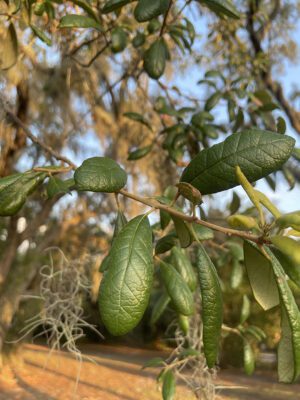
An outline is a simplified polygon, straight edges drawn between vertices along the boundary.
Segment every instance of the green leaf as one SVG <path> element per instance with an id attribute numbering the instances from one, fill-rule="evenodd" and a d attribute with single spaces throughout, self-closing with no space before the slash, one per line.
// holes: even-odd
<path id="1" fill-rule="evenodd" d="M 239 184 L 235 171 L 236 165 L 240 167 L 249 181 L 253 182 L 266 176 L 279 169 L 291 155 L 295 142 L 291 137 L 257 129 L 251 129 L 230 136 L 223 142 L 201 151 L 191 162 L 186 168 L 182 174 L 181 181 L 190 183 L 195 187 L 203 194 L 210 194 L 223 191 L 236 186 Z"/>
<path id="2" fill-rule="evenodd" d="M 173 371 L 169 369 L 164 373 L 162 378 L 163 382 L 162 389 L 163 400 L 174 400 L 176 388 L 176 382 L 175 377 Z"/>
<path id="3" fill-rule="evenodd" d="M 278 117 L 277 122 L 277 132 L 280 134 L 285 134 L 286 130 L 286 124 L 285 120 L 282 117 Z"/>
<path id="4" fill-rule="evenodd" d="M 223 305 L 222 294 L 219 280 L 216 269 L 214 265 L 202 245 L 198 243 L 196 261 L 199 277 L 200 288 L 202 301 L 203 338 L 204 352 L 208 367 L 212 369 L 217 361 L 221 335 L 221 330 L 223 318 Z"/>
<path id="5" fill-rule="evenodd" d="M 165 292 L 164 291 L 155 303 L 152 309 L 152 311 L 150 319 L 150 325 L 155 325 L 160 318 L 163 314 L 171 300 L 169 295 Z"/>
<path id="6" fill-rule="evenodd" d="M 205 111 L 208 112 L 212 110 L 215 107 L 222 97 L 222 93 L 220 92 L 216 92 L 206 101 L 205 106 Z"/>
<path id="7" fill-rule="evenodd" d="M 124 51 L 127 45 L 127 41 L 128 39 L 127 34 L 124 29 L 120 27 L 115 27 L 111 32 L 111 49 L 114 54 Z"/>
<path id="8" fill-rule="evenodd" d="M 178 317 L 178 323 L 181 330 L 184 335 L 187 336 L 189 332 L 189 317 L 179 314 Z M 183 355 L 181 351 L 181 356 L 185 355 L 184 354 Z"/>
<path id="9" fill-rule="evenodd" d="M 244 295 L 243 298 L 243 302 L 241 311 L 240 322 L 242 324 L 247 320 L 250 314 L 251 306 L 251 304 L 247 295 Z"/>
<path id="10" fill-rule="evenodd" d="M 227 221 L 230 226 L 234 228 L 250 230 L 253 229 L 258 229 L 258 225 L 257 220 L 250 216 L 235 214 L 237 215 L 232 215 L 227 218 Z"/>
<path id="11" fill-rule="evenodd" d="M 146 40 L 146 38 L 145 34 L 141 33 L 142 32 L 137 32 L 136 36 L 132 39 L 132 44 L 134 48 L 136 48 L 140 47 L 145 44 Z"/>
<path id="12" fill-rule="evenodd" d="M 132 120 L 140 123 L 144 125 L 150 129 L 151 131 L 152 129 L 152 127 L 149 121 L 142 115 L 138 113 L 134 112 L 127 112 L 123 114 L 126 117 Z"/>
<path id="13" fill-rule="evenodd" d="M 181 247 L 184 248 L 189 247 L 192 242 L 193 242 L 193 238 L 188 227 L 186 222 L 179 218 L 173 215 L 171 215 L 175 228 Z"/>
<path id="14" fill-rule="evenodd" d="M 145 52 L 144 59 L 144 68 L 147 73 L 151 78 L 156 80 L 160 78 L 163 74 L 165 70 L 167 58 L 168 58 L 168 49 L 165 41 L 162 37 L 153 42 L 149 49 Z"/>
<path id="15" fill-rule="evenodd" d="M 297 241 L 291 238 L 282 236 L 274 236 L 270 238 L 271 242 L 282 252 L 291 258 L 292 261 L 298 265 L 300 265 L 300 242 Z"/>
<path id="16" fill-rule="evenodd" d="M 96 21 L 98 21 L 98 18 L 96 14 L 93 9 L 87 1 L 81 0 L 70 0 L 71 2 L 80 7 L 85 11 L 86 11 L 88 15 L 94 19 Z"/>
<path id="17" fill-rule="evenodd" d="M 100 24 L 96 21 L 93 18 L 82 15 L 74 14 L 68 14 L 61 18 L 59 25 L 59 28 L 93 28 L 102 31 L 102 28 Z"/>
<path id="18" fill-rule="evenodd" d="M 238 19 L 240 18 L 240 14 L 239 12 L 233 4 L 231 0 L 199 0 L 201 4 L 203 4 L 207 6 L 207 7 L 218 15 L 223 15 L 227 16 L 231 18 Z"/>
<path id="19" fill-rule="evenodd" d="M 140 321 L 148 304 L 153 278 L 152 243 L 152 233 L 147 215 L 141 215 L 128 222 L 114 241 L 111 249 L 109 267 L 102 279 L 99 291 L 99 309 L 104 324 L 111 334 L 117 336 L 126 334 L 134 328 Z"/>
<path id="20" fill-rule="evenodd" d="M 285 274 L 283 269 L 276 257 L 273 254 L 270 249 L 265 246 L 265 250 L 270 258 L 278 286 L 278 289 L 280 293 L 281 307 L 281 324 L 282 334 L 278 349 L 278 373 L 280 382 L 289 383 L 294 382 L 300 375 L 300 313 L 290 288 L 285 278 Z"/>
<path id="21" fill-rule="evenodd" d="M 161 276 L 167 291 L 172 301 L 177 312 L 184 315 L 188 316 L 194 313 L 194 302 L 192 293 L 186 283 L 181 276 L 172 265 L 168 264 L 161 260 L 160 264 L 160 270 Z"/>
<path id="22" fill-rule="evenodd" d="M 64 193 L 70 193 L 70 189 L 75 185 L 75 182 L 73 178 L 64 181 L 56 177 L 51 176 L 48 183 L 47 188 L 47 195 L 49 199 L 53 198 L 55 195 Z"/>
<path id="23" fill-rule="evenodd" d="M 121 231 L 127 223 L 128 222 L 124 214 L 121 210 L 118 210 L 117 217 L 115 223 L 114 231 L 113 236 L 113 241 L 116 237 L 117 238 Z"/>
<path id="24" fill-rule="evenodd" d="M 126 185 L 127 179 L 127 174 L 114 160 L 104 157 L 94 157 L 86 160 L 83 163 L 80 167 L 76 169 L 74 176 L 77 190 L 82 191 L 101 192 L 108 193 L 117 192 Z"/>
<path id="25" fill-rule="evenodd" d="M 285 254 L 281 251 L 275 247 L 272 247 L 271 249 L 273 253 L 280 263 L 288 277 L 300 288 L 300 264 L 295 263 L 291 257 L 287 254 Z"/>
<path id="26" fill-rule="evenodd" d="M 160 367 L 164 365 L 164 360 L 160 357 L 156 357 L 149 360 L 145 363 L 144 364 L 142 368 L 143 369 L 156 367 Z"/>
<path id="27" fill-rule="evenodd" d="M 255 244 L 246 240 L 244 243 L 244 251 L 245 265 L 251 287 L 255 298 L 264 310 L 268 310 L 278 305 L 279 303 L 279 295 L 276 281 L 271 263 Z"/>
<path id="28" fill-rule="evenodd" d="M 173 247 L 171 251 L 171 262 L 182 277 L 184 280 L 188 285 L 191 291 L 195 291 L 195 290 L 197 286 L 197 278 L 195 272 L 191 263 L 185 252 L 181 249 L 177 247 Z"/>
<path id="29" fill-rule="evenodd" d="M 237 259 L 233 259 L 232 266 L 232 270 L 230 280 L 230 284 L 232 288 L 233 289 L 237 289 L 241 283 L 242 282 L 243 274 L 243 270 L 242 266 L 238 260 Z"/>
<path id="30" fill-rule="evenodd" d="M 0 216 L 11 216 L 17 214 L 20 209 L 22 208 L 26 201 L 28 196 L 35 191 L 36 188 L 43 182 L 47 175 L 46 173 L 40 172 L 28 171 L 28 172 L 16 174 L 6 177 L 0 179 Z"/>
<path id="31" fill-rule="evenodd" d="M 198 240 L 202 241 L 206 240 L 210 240 L 214 238 L 214 234 L 213 230 L 204 226 L 199 224 L 193 223 L 192 226 Z"/>
<path id="32" fill-rule="evenodd" d="M 231 215 L 236 213 L 239 209 L 241 204 L 240 198 L 235 191 L 234 193 L 233 191 L 232 199 L 229 207 L 230 213 Z"/>
<path id="33" fill-rule="evenodd" d="M 157 255 L 162 254 L 168 251 L 174 246 L 177 244 L 177 239 L 176 235 L 171 233 L 171 234 L 165 236 L 158 240 L 155 249 L 155 254 Z"/>
<path id="34" fill-rule="evenodd" d="M 45 43 L 49 46 L 53 45 L 52 44 L 51 38 L 50 38 L 45 34 L 43 30 L 42 30 L 36 26 L 32 25 L 30 25 L 30 26 L 32 30 L 35 35 L 36 36 Z"/>
<path id="35" fill-rule="evenodd" d="M 244 340 L 243 348 L 244 356 L 244 369 L 246 374 L 248 375 L 252 375 L 255 369 L 255 358 L 254 353 L 250 344 L 247 340 Z"/>
<path id="36" fill-rule="evenodd" d="M 16 31 L 14 26 L 13 23 L 10 23 L 6 32 L 6 34 L 0 46 L 0 67 L 2 70 L 6 70 L 12 67 L 16 64 L 18 57 L 18 41 Z"/>
<path id="37" fill-rule="evenodd" d="M 152 20 L 152 19 L 157 17 L 162 14 L 163 14 L 167 11 L 169 6 L 170 0 L 139 0 L 134 12 L 135 19 L 139 22 L 144 22 Z"/>
<path id="38" fill-rule="evenodd" d="M 112 12 L 117 11 L 124 6 L 130 3 L 132 1 L 130 0 L 111 0 L 107 1 L 101 10 L 101 11 L 103 14 L 107 14 Z"/>
<path id="39" fill-rule="evenodd" d="M 182 350 L 179 355 L 180 358 L 193 357 L 201 357 L 201 352 L 193 348 L 187 348 Z"/>
<path id="40" fill-rule="evenodd" d="M 296 230 L 300 230 L 300 211 L 296 211 L 290 213 L 279 216 L 276 220 L 276 225 L 282 229 L 284 229 L 290 227 L 291 227 Z"/>

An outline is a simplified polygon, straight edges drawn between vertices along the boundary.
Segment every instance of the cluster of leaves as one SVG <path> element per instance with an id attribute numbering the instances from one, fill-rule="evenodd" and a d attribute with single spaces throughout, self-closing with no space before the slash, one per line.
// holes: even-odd
<path id="1" fill-rule="evenodd" d="M 212 238 L 212 231 L 201 226 L 202 221 L 193 216 L 186 216 L 175 202 L 180 195 L 189 200 L 193 207 L 203 201 L 200 192 L 204 195 L 220 192 L 241 184 L 258 212 L 258 220 L 251 225 L 247 216 L 232 215 L 229 222 L 242 230 L 232 232 L 244 238 L 244 260 L 251 287 L 256 300 L 265 310 L 280 305 L 282 312 L 282 337 L 279 347 L 279 376 L 281 381 L 292 382 L 299 376 L 299 348 L 300 314 L 287 281 L 286 274 L 298 284 L 299 243 L 288 236 L 300 234 L 299 212 L 282 215 L 268 199 L 253 188 L 249 181 L 256 181 L 279 169 L 292 153 L 295 141 L 288 136 L 255 129 L 234 134 L 221 143 L 200 152 L 184 170 L 177 190 L 167 189 L 163 196 L 156 198 L 156 208 L 161 208 L 161 221 L 162 235 L 153 246 L 155 233 L 149 223 L 148 214 L 137 216 L 128 222 L 119 210 L 111 249 L 101 268 L 103 275 L 99 292 L 99 310 L 106 328 L 114 335 L 123 335 L 132 330 L 140 321 L 148 305 L 154 277 L 153 252 L 154 247 L 154 259 L 164 290 L 153 312 L 152 321 L 157 321 L 169 303 L 176 312 L 183 331 L 188 332 L 188 319 L 195 312 L 194 303 L 198 292 L 201 296 L 203 329 L 203 348 L 208 367 L 212 368 L 218 360 L 218 352 L 222 326 L 222 293 L 217 271 L 201 241 Z M 85 161 L 75 172 L 74 178 L 65 182 L 56 179 L 56 186 L 51 178 L 48 184 L 51 196 L 73 189 L 80 191 L 127 194 L 123 190 L 127 180 L 126 172 L 112 158 L 94 157 Z M 0 215 L 5 216 L 17 213 L 30 193 L 48 176 L 59 171 L 59 167 L 46 167 L 0 179 Z M 254 362 L 249 343 L 245 339 L 245 366 L 248 373 L 253 372 Z M 196 254 L 194 267 L 182 248 L 196 247 Z M 275 219 L 271 224 L 266 224 L 262 206 L 269 210 Z M 248 316 L 246 298 L 240 321 L 245 322 Z M 242 326 L 238 329 L 241 335 L 249 333 L 249 329 Z M 253 327 L 252 332 L 262 339 L 262 335 Z M 284 228 L 292 228 L 285 234 Z M 252 237 L 250 232 L 258 234 Z"/>

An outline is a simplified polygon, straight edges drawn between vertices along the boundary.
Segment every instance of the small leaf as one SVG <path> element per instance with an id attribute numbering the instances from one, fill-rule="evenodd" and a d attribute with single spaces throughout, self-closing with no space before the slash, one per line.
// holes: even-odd
<path id="1" fill-rule="evenodd" d="M 247 320 L 250 314 L 251 306 L 251 304 L 247 295 L 244 295 L 243 298 L 243 302 L 241 311 L 240 322 L 242 324 Z"/>
<path id="2" fill-rule="evenodd" d="M 234 19 L 238 19 L 240 18 L 240 14 L 236 8 L 233 4 L 231 0 L 200 0 L 200 3 L 205 5 L 214 12 L 218 15 L 224 15 Z"/>
<path id="3" fill-rule="evenodd" d="M 63 16 L 60 21 L 59 28 L 93 28 L 102 31 L 102 28 L 100 24 L 92 18 L 83 15 L 73 14 Z"/>
<path id="4" fill-rule="evenodd" d="M 176 388 L 176 382 L 174 374 L 172 370 L 167 370 L 163 375 L 163 379 L 162 377 L 163 383 L 162 390 L 163 400 L 174 400 Z"/>
<path id="5" fill-rule="evenodd" d="M 141 33 L 142 32 L 137 32 L 136 36 L 132 39 L 132 44 L 134 48 L 138 48 L 144 45 L 146 41 L 146 37 L 145 34 Z"/>
<path id="6" fill-rule="evenodd" d="M 222 97 L 222 93 L 220 92 L 216 92 L 206 101 L 205 106 L 205 111 L 209 112 L 210 111 L 215 107 Z"/>
<path id="7" fill-rule="evenodd" d="M 187 225 L 186 222 L 179 218 L 173 215 L 171 217 L 173 221 L 176 231 L 178 237 L 180 242 L 181 247 L 184 248 L 189 247 L 192 242 L 193 242 L 193 238 Z"/>
<path id="8" fill-rule="evenodd" d="M 145 363 L 143 365 L 142 369 L 157 367 L 160 367 L 164 365 L 164 360 L 160 357 L 156 357 L 149 360 Z"/>
<path id="9" fill-rule="evenodd" d="M 18 57 L 18 41 L 16 31 L 14 26 L 13 23 L 10 23 L 3 41 L 0 46 L 0 67 L 2 70 L 6 70 L 10 68 L 16 64 Z"/>
<path id="10" fill-rule="evenodd" d="M 155 303 L 152 309 L 152 311 L 150 321 L 150 325 L 155 325 L 160 318 L 163 314 L 171 300 L 169 295 L 166 293 L 164 291 Z"/>
<path id="11" fill-rule="evenodd" d="M 272 247 L 271 249 L 273 253 L 280 263 L 285 272 L 292 281 L 300 288 L 300 265 L 299 263 L 295 263 L 293 259 L 291 258 L 289 254 L 285 254 L 281 251 L 275 247 Z"/>
<path id="12" fill-rule="evenodd" d="M 276 281 L 271 263 L 254 243 L 246 241 L 244 243 L 244 251 L 245 265 L 251 287 L 256 300 L 264 310 L 268 310 L 278 305 L 279 303 L 279 295 Z"/>
<path id="13" fill-rule="evenodd" d="M 300 230 L 300 211 L 297 211 L 279 216 L 276 220 L 276 225 L 282 229 L 284 229 L 290 227 L 296 230 Z"/>
<path id="14" fill-rule="evenodd" d="M 221 330 L 223 318 L 223 305 L 222 294 L 219 279 L 214 265 L 202 245 L 198 243 L 197 254 L 197 259 L 196 263 L 198 271 L 202 303 L 203 336 L 204 352 L 208 367 L 212 369 L 217 361 L 221 335 Z"/>
<path id="15" fill-rule="evenodd" d="M 250 344 L 247 340 L 244 340 L 243 350 L 244 352 L 244 369 L 247 375 L 252 375 L 255 369 L 255 358 L 254 353 Z"/>
<path id="16" fill-rule="evenodd" d="M 199 224 L 193 223 L 192 225 L 194 233 L 195 233 L 197 238 L 201 241 L 210 240 L 214 238 L 214 234 L 213 230 L 204 226 Z"/>
<path id="17" fill-rule="evenodd" d="M 50 38 L 45 34 L 43 30 L 42 30 L 36 26 L 32 25 L 30 25 L 30 26 L 32 30 L 35 35 L 36 36 L 45 43 L 49 46 L 53 45 L 52 44 L 51 38 Z"/>
<path id="18" fill-rule="evenodd" d="M 170 0 L 139 0 L 134 12 L 135 19 L 139 22 L 144 22 L 149 21 L 153 19 L 166 12 L 169 6 Z"/>
<path id="19" fill-rule="evenodd" d="M 171 250 L 171 248 L 177 244 L 177 238 L 175 234 L 171 234 L 167 235 L 158 240 L 158 241 L 155 248 L 155 254 L 157 255 L 162 254 L 170 250 Z"/>
<path id="20" fill-rule="evenodd" d="M 197 286 L 197 278 L 195 272 L 191 263 L 185 252 L 181 249 L 177 247 L 173 247 L 171 251 L 171 262 L 187 284 L 191 290 L 191 291 L 195 291 L 195 290 Z"/>
<path id="21" fill-rule="evenodd" d="M 94 157 L 86 160 L 83 163 L 80 167 L 76 169 L 74 176 L 77 190 L 82 191 L 101 192 L 108 193 L 117 192 L 126 185 L 127 175 L 125 171 L 112 159 L 104 157 Z"/>
<path id="22" fill-rule="evenodd" d="M 124 29 L 120 27 L 115 27 L 111 32 L 111 49 L 114 54 L 124 51 L 127 45 L 127 41 L 128 39 L 127 34 Z"/>
<path id="23" fill-rule="evenodd" d="M 172 301 L 177 312 L 184 315 L 188 316 L 194 313 L 194 302 L 192 293 L 187 285 L 181 276 L 172 265 L 168 264 L 163 261 L 159 263 L 161 276 L 167 291 Z"/>
<path id="24" fill-rule="evenodd" d="M 229 207 L 230 213 L 231 215 L 236 213 L 239 209 L 241 204 L 240 198 L 235 191 L 233 194 L 231 202 Z"/>
<path id="25" fill-rule="evenodd" d="M 96 14 L 93 9 L 87 1 L 81 0 L 70 0 L 71 2 L 80 7 L 85 11 L 86 11 L 88 15 L 94 19 L 96 21 L 98 21 L 98 18 Z"/>
<path id="26" fill-rule="evenodd" d="M 147 215 L 141 215 L 128 222 L 114 241 L 110 253 L 110 258 L 109 267 L 102 279 L 99 291 L 99 309 L 103 322 L 110 333 L 116 336 L 123 335 L 132 330 L 140 321 L 147 307 L 153 280 L 152 239 L 152 233 Z"/>
<path id="27" fill-rule="evenodd" d="M 193 357 L 197 357 L 201 356 L 201 352 L 193 348 L 187 348 L 182 350 L 179 355 L 180 358 Z"/>
<path id="28" fill-rule="evenodd" d="M 238 185 L 239 183 L 235 173 L 235 168 L 238 164 L 243 171 L 248 181 L 253 182 L 264 177 L 277 170 L 285 163 L 291 154 L 295 143 L 294 139 L 288 136 L 261 130 L 254 129 L 244 131 L 230 136 L 223 142 L 201 151 L 191 162 L 186 168 L 182 174 L 181 181 L 190 183 L 199 190 L 202 194 L 211 194 L 225 190 Z"/>
<path id="29" fill-rule="evenodd" d="M 278 117 L 277 122 L 277 132 L 280 134 L 285 134 L 286 130 L 286 124 L 285 120 L 282 117 Z"/>
<path id="30" fill-rule="evenodd" d="M 228 224 L 232 227 L 235 228 L 251 230 L 252 229 L 258 229 L 258 224 L 256 220 L 252 217 L 243 215 L 236 214 L 236 215 L 229 216 L 227 219 Z"/>
<path id="31" fill-rule="evenodd" d="M 112 12 L 117 11 L 124 6 L 130 3 L 132 1 L 130 0 L 111 0 L 107 1 L 101 10 L 101 11 L 103 14 L 107 14 Z"/>
<path id="32" fill-rule="evenodd" d="M 47 176 L 47 173 L 41 172 L 29 171 L 22 174 L 20 173 L 8 176 L 0 179 L 0 216 L 11 216 L 17 214 L 26 202 L 28 196 L 35 191 L 35 190 L 44 180 Z"/>
<path id="33" fill-rule="evenodd" d="M 189 317 L 179 314 L 178 317 L 178 323 L 181 330 L 184 335 L 187 336 L 189 332 Z M 184 356 L 183 352 L 181 352 L 180 356 Z"/>
<path id="34" fill-rule="evenodd" d="M 70 193 L 70 189 L 75 185 L 75 182 L 73 178 L 64 181 L 56 177 L 50 177 L 49 180 L 47 187 L 47 194 L 49 199 L 53 198 L 55 195 L 60 194 Z"/>
<path id="35" fill-rule="evenodd" d="M 271 260 L 272 265 L 276 278 L 281 301 L 281 323 L 282 333 L 280 342 L 278 348 L 278 373 L 280 382 L 289 383 L 294 382 L 300 375 L 300 313 L 291 290 L 286 280 L 284 271 L 276 257 L 273 254 L 270 249 L 265 246 L 265 250 Z"/>
<path id="36" fill-rule="evenodd" d="M 243 269 L 240 263 L 237 259 L 234 259 L 233 262 L 232 271 L 231 273 L 230 284 L 233 290 L 238 288 L 242 281 L 243 275 Z"/>
<path id="37" fill-rule="evenodd" d="M 145 117 L 138 113 L 134 112 L 127 112 L 123 114 L 126 117 L 132 120 L 140 123 L 144 125 L 150 129 L 151 131 L 152 129 L 152 127 L 150 123 Z"/>
<path id="38" fill-rule="evenodd" d="M 165 70 L 167 58 L 168 58 L 168 49 L 166 44 L 163 38 L 160 38 L 155 41 L 145 53 L 144 58 L 144 68 L 147 73 L 151 78 L 156 80 L 160 78 L 163 74 Z"/>
<path id="39" fill-rule="evenodd" d="M 271 242 L 282 252 L 290 257 L 293 262 L 299 265 L 300 263 L 300 243 L 297 241 L 291 238 L 283 236 L 274 236 L 270 238 Z"/>

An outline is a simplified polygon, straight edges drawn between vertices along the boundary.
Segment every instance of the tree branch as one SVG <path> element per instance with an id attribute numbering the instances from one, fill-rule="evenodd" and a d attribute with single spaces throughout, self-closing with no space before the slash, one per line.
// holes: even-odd
<path id="1" fill-rule="evenodd" d="M 27 137 L 34 143 L 38 145 L 43 148 L 46 152 L 53 156 L 54 158 L 67 164 L 73 169 L 75 170 L 76 169 L 76 165 L 70 160 L 66 157 L 60 154 L 56 151 L 50 146 L 46 144 L 34 135 L 32 133 L 26 125 L 13 113 L 7 109 L 5 107 L 5 112 L 8 120 L 12 122 L 16 125 L 21 128 Z"/>
<path id="2" fill-rule="evenodd" d="M 130 193 L 123 189 L 118 192 L 126 197 L 155 209 L 163 210 L 174 216 L 179 218 L 187 222 L 191 223 L 195 223 L 230 236 L 235 236 L 244 239 L 252 241 L 258 244 L 269 243 L 268 241 L 261 236 L 257 236 L 250 233 L 236 230 L 220 226 L 200 219 L 194 216 L 187 215 L 181 212 L 170 206 L 163 204 L 158 201 L 154 199 L 144 197 L 134 194 Z"/>

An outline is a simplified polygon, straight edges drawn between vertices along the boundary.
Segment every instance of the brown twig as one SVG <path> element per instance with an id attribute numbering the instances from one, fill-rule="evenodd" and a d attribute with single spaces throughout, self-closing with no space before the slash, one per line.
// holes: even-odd
<path id="1" fill-rule="evenodd" d="M 43 148 L 46 152 L 53 156 L 54 158 L 63 162 L 67 164 L 74 170 L 76 169 L 76 165 L 70 160 L 56 151 L 50 146 L 46 144 L 34 135 L 32 133 L 28 127 L 13 113 L 5 108 L 6 115 L 8 119 L 21 128 L 29 139 L 34 143 L 38 145 Z"/>
<path id="2" fill-rule="evenodd" d="M 167 205 L 161 203 L 155 199 L 143 197 L 135 194 L 130 193 L 123 189 L 118 192 L 126 197 L 155 209 L 163 210 L 174 216 L 179 218 L 187 222 L 191 223 L 195 223 L 201 225 L 229 236 L 234 236 L 239 237 L 243 239 L 252 241 L 258 244 L 269 243 L 267 240 L 260 236 L 253 235 L 253 234 L 248 232 L 235 230 L 230 228 L 223 227 L 200 219 L 194 216 L 187 215 Z"/>

